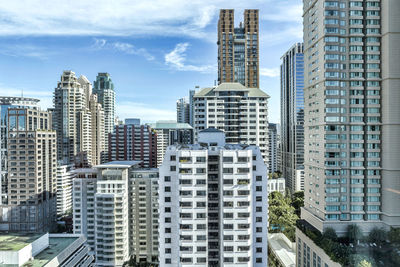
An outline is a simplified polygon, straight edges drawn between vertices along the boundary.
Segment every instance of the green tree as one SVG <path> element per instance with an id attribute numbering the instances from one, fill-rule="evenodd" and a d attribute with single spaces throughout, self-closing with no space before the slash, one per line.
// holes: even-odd
<path id="1" fill-rule="evenodd" d="M 381 244 L 384 243 L 387 237 L 387 233 L 384 229 L 374 227 L 369 234 L 369 241 L 375 243 Z"/>
<path id="2" fill-rule="evenodd" d="M 294 193 L 293 192 L 292 199 L 292 205 L 295 209 L 295 211 L 298 217 L 300 217 L 300 208 L 304 206 L 304 191 L 298 191 Z"/>
<path id="3" fill-rule="evenodd" d="M 273 192 L 269 194 L 269 232 L 283 232 L 290 239 L 294 242 L 295 234 L 295 225 L 298 218 L 294 211 L 296 210 L 291 205 L 291 198 L 283 196 L 280 192 Z"/>
<path id="4" fill-rule="evenodd" d="M 365 259 L 361 261 L 357 264 L 357 267 L 372 267 L 372 264 L 366 260 Z"/>
<path id="5" fill-rule="evenodd" d="M 400 228 L 391 228 L 388 234 L 388 238 L 390 242 L 395 243 L 400 243 Z"/>
<path id="6" fill-rule="evenodd" d="M 325 230 L 323 234 L 323 238 L 331 240 L 337 242 L 338 238 L 338 237 L 335 230 L 332 228 L 329 228 L 325 229 Z"/>
<path id="7" fill-rule="evenodd" d="M 347 236 L 349 240 L 349 242 L 354 243 L 355 243 L 359 240 L 363 238 L 363 236 L 360 227 L 354 224 L 353 225 L 349 225 L 347 228 Z"/>

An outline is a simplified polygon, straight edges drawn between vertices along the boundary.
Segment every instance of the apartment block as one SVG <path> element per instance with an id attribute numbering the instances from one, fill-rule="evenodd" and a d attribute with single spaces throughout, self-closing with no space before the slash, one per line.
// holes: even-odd
<path id="1" fill-rule="evenodd" d="M 54 108 L 52 109 L 53 127 L 57 133 L 58 160 L 62 163 L 67 165 L 75 163 L 75 157 L 87 157 L 88 165 L 94 165 L 100 162 L 99 156 L 104 148 L 105 137 L 104 128 L 104 121 L 102 107 L 97 106 L 93 101 L 97 101 L 92 93 L 92 86 L 88 79 L 82 75 L 78 79 L 73 71 L 64 71 L 54 91 Z"/>
<path id="2" fill-rule="evenodd" d="M 125 124 L 115 125 L 113 133 L 109 134 L 108 155 L 108 161 L 126 161 L 139 160 L 142 167 L 157 167 L 157 134 L 149 125 L 140 125 L 140 121 L 137 121 L 133 124 L 129 124 L 129 120 L 125 120 Z"/>
<path id="3" fill-rule="evenodd" d="M 165 154 L 168 146 L 178 144 L 192 144 L 194 141 L 194 128 L 187 123 L 178 123 L 175 121 L 157 121 L 156 123 L 152 123 L 148 124 L 157 134 L 157 166 L 161 166 Z"/>
<path id="4" fill-rule="evenodd" d="M 68 212 L 72 212 L 72 188 L 73 180 L 75 176 L 73 172 L 73 165 L 59 165 L 56 170 L 57 188 L 57 215 L 60 216 L 64 215 Z"/>
<path id="5" fill-rule="evenodd" d="M 8 168 L 8 204 L 0 206 L 0 230 L 5 231 L 22 232 L 42 232 L 51 230 L 54 226 L 56 219 L 56 203 L 57 183 L 56 179 L 57 159 L 56 135 L 55 131 L 51 130 L 51 116 L 49 112 L 43 111 L 38 109 L 23 107 L 14 107 L 8 109 L 8 142 L 7 146 L 8 154 L 7 158 Z"/>
<path id="6" fill-rule="evenodd" d="M 387 0 L 335 1 L 314 0 L 304 2 L 304 13 L 305 117 L 305 203 L 301 212 L 302 224 L 322 233 L 329 227 L 334 229 L 340 237 L 344 235 L 349 224 L 357 225 L 365 235 L 375 227 L 400 227 L 400 206 L 394 204 L 398 197 L 400 186 L 398 182 L 400 142 L 398 137 L 400 129 L 399 108 L 400 95 L 398 89 L 400 82 L 400 52 L 398 44 L 399 40 L 400 24 L 398 19 L 400 14 L 400 2 Z M 308 259 L 308 255 L 320 256 L 321 252 L 312 240 L 305 238 L 302 231 L 297 231 L 298 249 L 297 264 L 301 266 L 313 263 L 315 258 Z"/>
<path id="7" fill-rule="evenodd" d="M 0 97 L 0 112 L 1 116 L 0 125 L 0 184 L 0 204 L 7 204 L 8 200 L 7 198 L 8 186 L 8 164 L 7 160 L 8 156 L 7 144 L 8 136 L 8 109 L 12 107 L 23 107 L 38 108 L 39 99 L 30 98 L 22 97 L 6 97 L 2 96 L 4 97 Z"/>
<path id="8" fill-rule="evenodd" d="M 300 174 L 304 173 L 304 45 L 301 43 L 297 43 L 290 48 L 281 58 L 282 61 L 280 73 L 281 85 L 281 129 L 280 133 L 281 143 L 281 164 L 280 168 L 286 180 L 286 186 L 292 194 L 297 191 L 304 190 L 304 180 Z"/>
<path id="9" fill-rule="evenodd" d="M 136 256 L 137 262 L 157 262 L 158 254 L 158 169 L 139 169 L 140 161 L 113 161 L 87 169 L 78 169 L 74 171 L 78 177 L 74 179 L 74 202 L 73 213 L 75 234 L 82 234 L 86 236 L 96 258 L 96 266 L 121 266 L 132 257 Z"/>
<path id="10" fill-rule="evenodd" d="M 223 83 L 218 86 L 209 88 L 203 88 L 194 95 L 195 114 L 194 119 L 194 127 L 197 133 L 202 130 L 209 128 L 214 128 L 224 131 L 226 135 L 226 143 L 233 144 L 239 143 L 243 144 L 259 146 L 264 159 L 268 164 L 268 109 L 267 105 L 269 96 L 259 88 L 247 88 L 239 83 Z"/>
<path id="11" fill-rule="evenodd" d="M 239 144 L 226 144 L 224 132 L 216 129 L 206 129 L 199 133 L 198 144 L 170 146 L 167 150 L 163 164 L 160 168 L 159 193 L 159 209 L 160 213 L 159 228 L 159 244 L 160 266 L 267 266 L 267 212 L 268 208 L 267 189 L 267 168 L 258 147 Z"/>
<path id="12" fill-rule="evenodd" d="M 244 21 L 240 23 L 239 27 L 235 27 L 234 13 L 234 9 L 221 9 L 219 17 L 218 26 L 218 82 L 219 84 L 227 82 L 237 82 L 247 87 L 256 88 L 260 86 L 259 79 L 259 10 L 249 9 L 244 10 Z"/>
<path id="13" fill-rule="evenodd" d="M 158 227 L 159 223 L 158 186 L 158 182 L 159 176 L 158 169 L 132 169 L 129 178 L 130 199 L 129 208 L 130 237 L 129 241 L 132 255 L 138 263 L 143 262 L 154 263 L 158 263 Z"/>

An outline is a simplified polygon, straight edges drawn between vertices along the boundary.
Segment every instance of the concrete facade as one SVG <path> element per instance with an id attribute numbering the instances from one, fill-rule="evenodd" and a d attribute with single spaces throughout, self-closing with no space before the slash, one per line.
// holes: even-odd
<path id="1" fill-rule="evenodd" d="M 199 144 L 169 146 L 160 170 L 159 201 L 160 218 L 159 244 L 160 266 L 261 266 L 267 266 L 267 212 L 268 208 L 267 189 L 267 170 L 258 147 L 253 146 L 225 144 L 218 136 L 224 133 L 218 130 L 207 129 L 203 136 L 200 131 Z"/>

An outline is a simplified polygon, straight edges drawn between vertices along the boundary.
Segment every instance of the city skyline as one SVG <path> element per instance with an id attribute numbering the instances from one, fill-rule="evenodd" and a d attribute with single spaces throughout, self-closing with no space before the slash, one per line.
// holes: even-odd
<path id="1" fill-rule="evenodd" d="M 217 79 L 217 27 L 219 8 L 233 8 L 238 15 L 234 23 L 237 28 L 244 8 L 260 8 L 260 88 L 272 96 L 270 122 L 279 122 L 279 71 L 280 57 L 290 45 L 302 40 L 301 9 L 301 1 L 268 1 L 274 5 L 265 10 L 265 1 L 253 1 L 244 3 L 224 1 L 213 3 L 207 1 L 188 3 L 177 1 L 172 5 L 165 2 L 164 6 L 176 12 L 176 16 L 167 15 L 161 16 L 157 10 L 161 7 L 153 7 L 143 14 L 138 14 L 147 6 L 133 7 L 131 11 L 122 12 L 123 3 L 116 2 L 114 9 L 115 22 L 105 22 L 109 16 L 101 1 L 94 10 L 90 10 L 91 4 L 82 5 L 75 4 L 77 16 L 69 18 L 49 6 L 54 15 L 41 7 L 41 19 L 27 10 L 21 28 L 14 23 L 12 17 L 17 15 L 18 4 L 2 7 L 10 20 L 1 22 L 4 29 L 0 30 L 1 50 L 0 59 L 3 63 L 0 68 L 3 74 L 0 80 L 0 95 L 20 96 L 23 92 L 25 96 L 40 98 L 42 108 L 52 107 L 52 93 L 63 70 L 72 70 L 78 75 L 86 75 L 92 84 L 95 80 L 98 72 L 109 72 L 115 85 L 117 108 L 117 114 L 120 119 L 131 117 L 139 117 L 145 122 L 153 122 L 160 119 L 175 119 L 175 104 L 177 99 L 187 95 L 189 90 L 198 84 L 200 88 L 212 86 Z M 52 22 L 55 17 L 69 26 L 56 28 Z M 44 27 L 38 26 L 40 33 L 26 23 L 40 23 L 48 25 Z M 93 19 L 82 18 L 83 14 L 82 7 Z M 150 18 L 145 17 L 151 11 L 157 14 Z M 78 18 L 81 25 L 78 32 L 76 25 Z M 126 20 L 126 25 L 121 26 L 121 20 Z M 21 74 L 27 79 L 17 79 Z M 289 9 L 290 19 L 286 14 Z M 136 19 L 128 19 L 134 15 Z"/>

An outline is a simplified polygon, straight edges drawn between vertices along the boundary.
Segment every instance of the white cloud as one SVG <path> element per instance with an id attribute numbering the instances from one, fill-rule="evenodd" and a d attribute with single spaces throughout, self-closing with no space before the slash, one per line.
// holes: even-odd
<path id="1" fill-rule="evenodd" d="M 23 96 L 32 98 L 36 98 L 40 100 L 39 104 L 43 110 L 49 108 L 53 106 L 53 91 L 48 91 L 50 90 L 44 91 L 30 89 L 5 87 L 4 86 L 0 84 L 0 95 L 3 96 L 19 97 L 23 95 Z"/>
<path id="2" fill-rule="evenodd" d="M 0 45 L 0 54 L 1 54 L 14 57 L 24 57 L 35 58 L 39 59 L 44 60 L 48 58 L 48 56 L 56 54 L 54 53 L 56 52 L 51 52 L 47 49 L 43 47 L 34 45 L 26 44 L 14 44 L 8 45 L 10 44 L 6 45 Z"/>
<path id="3" fill-rule="evenodd" d="M 205 65 L 197 66 L 189 64 L 185 64 L 186 58 L 186 51 L 189 46 L 189 43 L 185 42 L 187 43 L 178 43 L 172 51 L 166 54 L 165 55 L 165 64 L 176 70 L 182 71 L 186 71 L 205 72 L 203 73 L 210 72 L 215 72 L 216 70 L 216 66 L 214 65 Z"/>
<path id="4" fill-rule="evenodd" d="M 127 101 L 123 102 L 119 102 L 117 106 L 117 113 L 120 119 L 131 118 L 140 118 L 142 122 L 154 122 L 160 120 L 176 120 L 176 110 L 167 110 L 159 108 L 154 108 L 156 107 L 146 104 Z"/>
<path id="5" fill-rule="evenodd" d="M 301 20 L 301 10 L 299 10 L 299 0 L 190 0 L 98 0 L 72 0 L 68 1 L 60 0 L 45 1 L 41 0 L 24 0 L 12 1 L 0 0 L 0 36 L 43 35 L 79 35 L 102 36 L 187 36 L 215 41 L 215 30 L 207 27 L 217 18 L 219 8 L 235 8 L 238 15 L 246 8 L 257 8 L 261 10 L 261 20 L 268 21 L 292 22 Z"/>
<path id="6" fill-rule="evenodd" d="M 280 71 L 279 68 L 260 68 L 260 75 L 263 76 L 274 78 L 274 77 L 278 77 L 280 75 Z"/>
<path id="7" fill-rule="evenodd" d="M 137 48 L 133 45 L 129 43 L 123 42 L 109 42 L 105 39 L 101 39 L 95 38 L 94 41 L 95 41 L 91 48 L 96 50 L 107 49 L 111 49 L 122 52 L 127 54 L 134 55 L 142 56 L 148 60 L 151 61 L 155 59 L 153 55 L 152 55 L 144 48 Z"/>

